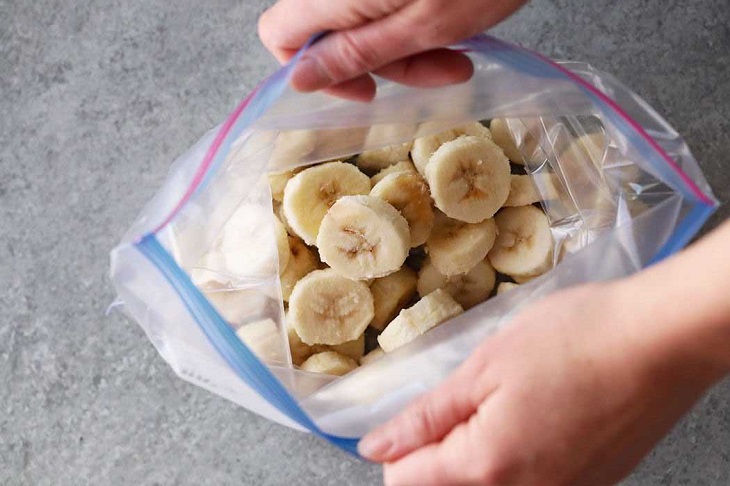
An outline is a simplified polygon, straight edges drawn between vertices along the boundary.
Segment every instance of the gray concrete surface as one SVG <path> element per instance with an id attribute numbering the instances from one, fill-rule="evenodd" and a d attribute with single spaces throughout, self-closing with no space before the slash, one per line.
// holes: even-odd
<path id="1" fill-rule="evenodd" d="M 380 480 L 379 468 L 353 460 L 320 441 L 266 421 L 177 379 L 153 350 L 138 327 L 121 316 L 103 314 L 113 295 L 107 278 L 108 252 L 165 176 L 170 161 L 224 116 L 274 64 L 256 40 L 255 21 L 267 2 L 238 0 L 115 0 L 39 1 L 0 0 L 0 484 L 318 484 L 377 484 Z M 495 32 L 554 57 L 585 60 L 614 73 L 647 99 L 687 138 L 721 201 L 730 199 L 730 6 L 719 0 L 674 1 L 654 0 L 571 2 L 563 0 L 536 0 Z M 730 383 L 726 382 L 709 393 L 627 482 L 631 484 L 730 484 Z M 713 225 L 730 214 L 727 206 L 713 218 Z"/>

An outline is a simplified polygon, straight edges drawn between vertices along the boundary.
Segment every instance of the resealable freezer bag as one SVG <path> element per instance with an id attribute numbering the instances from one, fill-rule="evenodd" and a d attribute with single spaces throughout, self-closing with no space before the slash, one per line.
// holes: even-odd
<path id="1" fill-rule="evenodd" d="M 174 163 L 166 181 L 111 254 L 111 277 L 127 313 L 140 324 L 157 350 L 180 377 L 229 399 L 258 414 L 294 428 L 308 430 L 353 453 L 358 438 L 399 411 L 410 400 L 435 386 L 458 366 L 483 339 L 509 323 L 512 316 L 529 303 L 568 286 L 625 276 L 676 252 L 693 237 L 718 204 L 684 141 L 649 105 L 611 76 L 580 62 L 556 62 L 488 36 L 477 36 L 457 46 L 474 61 L 475 74 L 466 84 L 421 90 L 379 79 L 377 96 L 372 103 L 351 102 L 319 93 L 302 95 L 288 88 L 288 76 L 301 54 L 260 84 L 221 125 L 213 129 Z M 271 192 L 266 173 L 335 159 L 343 160 L 366 150 L 402 143 L 474 120 L 486 121 L 503 118 L 522 158 L 542 198 L 554 242 L 552 270 L 506 293 L 493 297 L 374 362 L 340 377 L 303 371 L 291 362 L 281 294 Z M 229 258 L 217 258 L 209 251 L 234 220 L 237 246 Z M 254 353 L 239 337 L 241 330 L 267 342 Z M 238 305 L 225 305 L 232 298 Z"/>

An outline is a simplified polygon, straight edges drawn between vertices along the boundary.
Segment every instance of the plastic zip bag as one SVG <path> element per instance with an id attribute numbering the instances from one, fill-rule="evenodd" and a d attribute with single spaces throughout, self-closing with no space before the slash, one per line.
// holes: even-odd
<path id="1" fill-rule="evenodd" d="M 302 53 L 266 80 L 236 108 L 226 122 L 209 133 L 174 163 L 168 179 L 111 254 L 111 278 L 128 313 L 140 324 L 155 347 L 180 377 L 229 399 L 261 415 L 294 428 L 308 430 L 354 454 L 358 438 L 399 411 L 410 400 L 435 386 L 464 360 L 479 342 L 505 324 L 526 304 L 568 286 L 626 276 L 679 250 L 692 238 L 718 205 L 683 139 L 639 97 L 610 76 L 580 62 L 557 62 L 482 34 L 454 47 L 469 54 L 476 68 L 473 78 L 465 84 L 435 89 L 414 89 L 379 79 L 377 98 L 370 104 L 353 103 L 318 93 L 303 95 L 288 89 L 288 77 Z M 291 364 L 284 322 L 272 217 L 272 200 L 265 172 L 349 156 L 370 149 L 404 142 L 469 121 L 504 118 L 541 196 L 556 244 L 553 270 L 509 292 L 484 302 L 400 349 L 341 378 L 301 371 Z M 235 263 L 201 259 L 216 244 L 223 227 L 234 218 L 242 229 L 238 237 L 243 247 L 257 250 L 242 253 Z M 242 342 L 229 322 L 243 328 L 265 325 L 274 334 L 263 362 Z M 224 318 L 211 303 L 225 299 L 227 291 L 240 294 L 249 305 Z M 192 283 L 191 274 L 226 283 L 214 292 L 199 289 Z"/>

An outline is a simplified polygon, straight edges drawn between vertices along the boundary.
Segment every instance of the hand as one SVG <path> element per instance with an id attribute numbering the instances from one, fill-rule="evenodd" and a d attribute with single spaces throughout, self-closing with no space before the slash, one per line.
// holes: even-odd
<path id="1" fill-rule="evenodd" d="M 730 284 L 727 261 L 718 265 L 716 255 L 730 242 L 730 223 L 724 230 L 678 257 L 628 279 L 613 283 L 585 285 L 552 296 L 523 311 L 501 332 L 483 343 L 452 377 L 415 402 L 394 419 L 365 437 L 360 444 L 361 454 L 375 461 L 385 463 L 384 474 L 387 485 L 514 484 L 610 484 L 624 477 L 708 387 L 730 370 L 730 307 L 726 298 Z M 698 286 L 678 277 L 689 270 L 700 273 L 710 281 L 696 296 L 690 292 Z M 693 301 L 693 306 L 672 305 L 680 299 Z"/>
<path id="2" fill-rule="evenodd" d="M 466 81 L 472 76 L 473 68 L 469 58 L 458 52 L 442 48 L 478 33 L 498 23 L 519 8 L 526 0 L 280 0 L 259 19 L 259 36 L 266 47 L 281 63 L 289 60 L 312 35 L 325 31 L 333 32 L 312 47 L 298 64 L 292 76 L 292 84 L 295 89 L 306 92 L 327 88 L 330 93 L 365 102 L 375 96 L 375 83 L 369 72 L 397 82 L 413 86 L 434 87 Z"/>

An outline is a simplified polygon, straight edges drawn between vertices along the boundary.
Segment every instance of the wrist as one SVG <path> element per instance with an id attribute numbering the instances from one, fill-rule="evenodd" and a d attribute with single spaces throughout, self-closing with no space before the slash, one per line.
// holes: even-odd
<path id="1" fill-rule="evenodd" d="M 638 334 L 659 363 L 671 364 L 680 372 L 688 374 L 695 378 L 705 380 L 710 384 L 730 373 L 730 257 L 726 254 L 730 245 L 730 221 L 683 252 L 672 258 L 622 281 L 613 284 L 620 295 L 619 301 L 627 302 L 625 320 L 639 327 L 632 331 Z"/>

